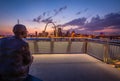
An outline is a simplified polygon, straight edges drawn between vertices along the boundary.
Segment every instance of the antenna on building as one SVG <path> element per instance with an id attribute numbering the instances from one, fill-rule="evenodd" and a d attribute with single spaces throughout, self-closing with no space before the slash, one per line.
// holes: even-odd
<path id="1" fill-rule="evenodd" d="M 17 21 L 18 25 L 19 23 L 19 18 Z"/>

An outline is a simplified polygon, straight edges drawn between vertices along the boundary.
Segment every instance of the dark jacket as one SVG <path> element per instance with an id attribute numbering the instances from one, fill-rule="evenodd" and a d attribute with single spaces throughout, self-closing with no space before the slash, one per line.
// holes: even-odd
<path id="1" fill-rule="evenodd" d="M 8 38 L 4 38 L 0 39 L 0 78 L 4 78 L 2 79 L 6 78 L 14 80 L 14 79 L 18 80 L 17 79 L 25 78 L 27 75 L 29 71 L 29 68 L 32 62 L 32 57 L 29 50 L 29 46 L 28 43 L 21 39 L 20 39 L 13 37 L 6 37 Z"/>

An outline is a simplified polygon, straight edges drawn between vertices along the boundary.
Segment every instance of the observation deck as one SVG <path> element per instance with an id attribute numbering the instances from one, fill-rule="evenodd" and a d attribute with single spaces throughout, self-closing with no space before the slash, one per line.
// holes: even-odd
<path id="1" fill-rule="evenodd" d="M 28 39 L 28 40 L 30 47 L 31 53 L 33 54 L 34 58 L 34 60 L 29 73 L 43 80 L 44 81 L 120 81 L 120 71 L 112 66 L 112 65 L 106 63 L 110 63 L 112 61 L 110 60 L 118 59 L 119 61 L 120 55 L 120 44 L 119 40 L 118 42 L 102 40 L 84 39 L 78 38 L 74 38 L 74 40 L 71 38 L 44 38 L 34 38 L 31 40 L 32 39 Z"/>

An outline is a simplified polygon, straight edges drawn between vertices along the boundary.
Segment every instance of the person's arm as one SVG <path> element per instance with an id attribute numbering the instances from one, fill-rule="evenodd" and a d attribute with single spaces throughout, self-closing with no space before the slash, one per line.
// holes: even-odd
<path id="1" fill-rule="evenodd" d="M 0 56 L 2 56 L 4 52 L 4 50 L 3 50 L 5 46 L 5 38 L 1 38 L 3 39 L 0 39 Z"/>
<path id="2" fill-rule="evenodd" d="M 26 65 L 31 65 L 31 64 L 33 61 L 33 57 L 30 52 L 28 43 L 24 48 L 23 55 L 23 63 Z"/>

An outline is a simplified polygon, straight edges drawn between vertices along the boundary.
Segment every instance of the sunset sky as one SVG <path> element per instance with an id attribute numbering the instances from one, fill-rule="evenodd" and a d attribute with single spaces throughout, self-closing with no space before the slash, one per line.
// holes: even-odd
<path id="1" fill-rule="evenodd" d="M 34 33 L 35 31 L 42 32 L 47 22 L 51 22 L 55 23 L 56 27 L 58 25 L 64 30 L 74 30 L 79 33 L 91 33 L 102 32 L 115 33 L 119 33 L 120 31 L 120 0 L 0 0 L 0 34 L 12 34 L 12 29 L 15 24 L 16 24 L 18 19 L 20 20 L 20 23 L 26 25 L 27 29 L 28 29 L 29 33 Z M 52 26 L 54 25 L 50 24 L 49 23 L 47 30 L 47 31 L 51 31 L 53 30 Z"/>

